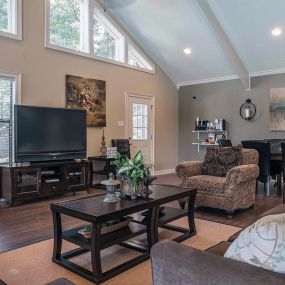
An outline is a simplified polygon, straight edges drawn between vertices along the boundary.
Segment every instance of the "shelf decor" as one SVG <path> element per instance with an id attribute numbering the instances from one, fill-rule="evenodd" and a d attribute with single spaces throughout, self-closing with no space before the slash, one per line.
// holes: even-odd
<path id="1" fill-rule="evenodd" d="M 252 102 L 250 98 L 246 99 L 245 103 L 242 104 L 240 108 L 240 116 L 245 120 L 249 120 L 253 119 L 256 113 L 256 107 Z"/>
<path id="2" fill-rule="evenodd" d="M 197 142 L 192 142 L 192 145 L 197 145 L 198 152 L 200 152 L 200 148 L 206 146 L 218 146 L 218 144 L 216 140 L 214 140 L 214 135 L 216 139 L 217 136 L 221 137 L 221 136 L 226 139 L 228 138 L 228 131 L 226 130 L 193 130 L 192 133 L 195 133 L 197 136 Z M 209 134 L 213 139 L 209 141 Z"/>

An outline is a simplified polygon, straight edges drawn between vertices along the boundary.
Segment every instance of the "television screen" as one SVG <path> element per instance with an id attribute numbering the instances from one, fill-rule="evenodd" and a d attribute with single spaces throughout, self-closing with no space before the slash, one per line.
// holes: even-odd
<path id="1" fill-rule="evenodd" d="M 86 115 L 86 111 L 82 110 L 56 108 L 36 107 L 32 106 L 16 105 L 15 110 L 15 162 L 50 160 L 60 159 L 85 158 L 86 156 L 86 147 L 87 141 L 86 136 L 87 130 Z"/>

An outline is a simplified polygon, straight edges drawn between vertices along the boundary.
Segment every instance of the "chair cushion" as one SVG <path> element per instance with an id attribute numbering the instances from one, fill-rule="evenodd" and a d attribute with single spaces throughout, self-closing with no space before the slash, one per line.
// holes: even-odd
<path id="1" fill-rule="evenodd" d="M 187 184 L 191 189 L 191 187 L 196 188 L 199 194 L 208 194 L 220 196 L 224 196 L 225 187 L 226 183 L 226 178 L 222 177 L 205 175 L 200 175 L 196 176 L 193 176 L 188 178 Z"/>
<path id="2" fill-rule="evenodd" d="M 225 254 L 225 257 L 247 263 L 252 265 L 283 274 L 285 274 L 285 241 L 284 243 L 285 235 L 285 214 L 280 214 L 276 215 L 270 215 L 260 219 L 242 231 L 235 241 L 230 246 Z"/>
<path id="3" fill-rule="evenodd" d="M 225 177 L 230 169 L 237 166 L 241 164 L 242 158 L 242 147 L 240 146 L 234 146 L 232 147 L 226 147 L 222 148 L 216 147 L 208 147 L 207 150 L 205 158 L 202 165 L 202 174 L 205 175 L 217 176 L 221 177 Z"/>

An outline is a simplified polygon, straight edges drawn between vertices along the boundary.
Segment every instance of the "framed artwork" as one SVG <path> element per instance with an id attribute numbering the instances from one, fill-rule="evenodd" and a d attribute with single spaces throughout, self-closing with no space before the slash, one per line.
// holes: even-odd
<path id="1" fill-rule="evenodd" d="M 273 131 L 285 131 L 285 88 L 271 88 L 270 91 L 270 130 Z"/>
<path id="2" fill-rule="evenodd" d="M 101 80 L 91 79 L 70 75 L 66 75 L 66 108 L 83 109 L 87 110 L 87 127 L 106 127 L 106 82 Z"/>
<path id="3" fill-rule="evenodd" d="M 216 137 L 215 143 L 219 143 L 217 142 L 221 139 L 223 139 L 223 135 L 221 134 L 217 134 Z"/>
<path id="4" fill-rule="evenodd" d="M 216 138 L 215 134 L 211 133 L 209 133 L 208 136 L 208 141 L 210 144 L 214 144 L 215 142 L 215 136 Z"/>

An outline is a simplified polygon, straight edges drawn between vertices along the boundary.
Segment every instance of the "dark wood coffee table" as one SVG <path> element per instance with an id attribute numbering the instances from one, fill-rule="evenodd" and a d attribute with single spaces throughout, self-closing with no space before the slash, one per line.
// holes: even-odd
<path id="1" fill-rule="evenodd" d="M 162 185 L 153 185 L 149 188 L 154 192 L 147 198 L 142 198 L 135 200 L 122 200 L 117 203 L 103 203 L 104 195 L 81 198 L 71 201 L 51 204 L 54 226 L 54 238 L 53 261 L 62 266 L 97 284 L 115 276 L 124 271 L 133 267 L 149 258 L 150 250 L 155 243 L 159 241 L 158 228 L 161 227 L 182 233 L 175 241 L 179 242 L 188 238 L 196 234 L 194 218 L 194 204 L 197 190 L 172 186 Z M 136 250 L 142 254 L 120 265 L 105 272 L 102 272 L 100 251 L 104 249 L 118 244 L 122 246 Z M 61 215 L 64 214 L 93 224 L 92 239 L 85 238 L 77 232 L 83 227 L 62 231 Z M 126 227 L 108 234 L 101 235 L 101 223 L 122 217 L 133 214 L 137 218 Z M 87 252 L 91 251 L 92 272 L 72 262 L 68 259 Z M 189 197 L 188 208 L 184 210 L 177 208 L 165 207 L 163 216 L 159 217 L 159 210 L 162 205 L 185 197 Z M 184 216 L 188 216 L 189 229 L 169 225 L 169 223 Z M 62 253 L 62 241 L 63 239 L 80 247 L 68 252 Z M 147 233 L 147 245 L 143 245 L 135 241 L 131 241 L 134 237 Z M 139 217 L 138 212 L 148 210 L 147 220 L 144 224 Z"/>

